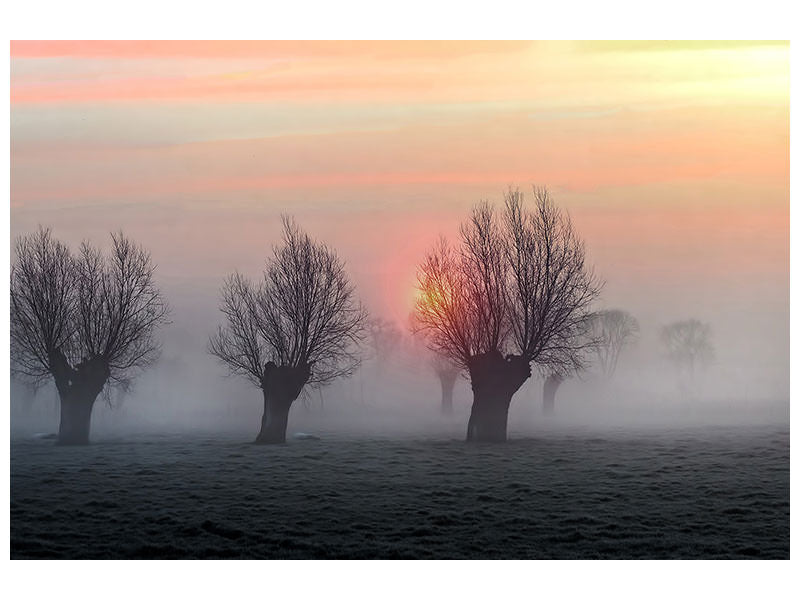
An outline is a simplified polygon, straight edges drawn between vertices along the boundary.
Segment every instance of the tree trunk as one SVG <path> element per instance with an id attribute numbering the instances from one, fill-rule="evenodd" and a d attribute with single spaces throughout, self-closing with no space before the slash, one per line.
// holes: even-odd
<path id="1" fill-rule="evenodd" d="M 265 366 L 264 376 L 262 378 L 262 386 L 264 401 L 264 411 L 261 423 L 261 429 L 255 441 L 256 444 L 276 444 L 285 443 L 289 412 L 292 404 L 299 395 L 303 387 L 310 377 L 310 366 L 278 366 L 270 360 Z"/>
<path id="2" fill-rule="evenodd" d="M 284 443 L 288 421 L 288 417 L 291 406 L 295 398 L 289 398 L 285 396 L 280 396 L 263 388 L 264 404 L 264 412 L 262 416 L 260 431 L 255 441 L 258 444 L 273 444 Z"/>
<path id="3" fill-rule="evenodd" d="M 437 373 L 440 380 L 442 397 L 441 398 L 441 412 L 445 415 L 451 415 L 453 412 L 453 392 L 458 372 L 454 370 L 452 371 L 441 371 Z"/>
<path id="4" fill-rule="evenodd" d="M 89 443 L 89 439 L 92 410 L 97 394 L 78 389 L 72 389 L 66 395 L 60 396 L 60 423 L 57 444 L 62 445 L 85 445 Z"/>
<path id="5" fill-rule="evenodd" d="M 110 375 L 109 367 L 100 356 L 85 360 L 74 367 L 70 367 L 62 352 L 58 351 L 51 355 L 51 367 L 55 380 L 60 402 L 60 422 L 57 444 L 62 445 L 85 445 L 89 443 L 92 409 L 97 397 L 105 385 Z"/>
<path id="6" fill-rule="evenodd" d="M 475 356 L 468 365 L 473 392 L 473 403 L 468 425 L 466 438 L 468 442 L 505 442 L 507 437 L 507 420 L 510 403 L 514 394 L 531 375 L 530 364 L 522 357 L 510 355 L 504 359 L 499 351 Z"/>
<path id="7" fill-rule="evenodd" d="M 550 374 L 545 380 L 543 388 L 543 413 L 548 416 L 554 414 L 554 405 L 556 392 L 563 380 L 562 376 L 555 374 Z"/>
<path id="8" fill-rule="evenodd" d="M 474 396 L 472 408 L 468 423 L 467 442 L 505 442 L 507 438 L 507 425 L 508 411 L 512 396 L 505 394 L 480 393 L 476 392 Z"/>

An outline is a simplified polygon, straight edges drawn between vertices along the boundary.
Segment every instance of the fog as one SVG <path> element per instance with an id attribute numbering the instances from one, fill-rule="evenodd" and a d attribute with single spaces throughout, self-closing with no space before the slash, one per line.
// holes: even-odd
<path id="1" fill-rule="evenodd" d="M 256 434 L 262 406 L 261 392 L 240 378 L 227 376 L 227 369 L 206 352 L 208 337 L 222 321 L 218 292 L 225 276 L 235 270 L 256 279 L 280 234 L 280 214 L 292 214 L 311 236 L 329 245 L 341 256 L 369 315 L 391 321 L 403 334 L 403 348 L 379 366 L 367 340 L 362 349 L 363 365 L 352 378 L 306 394 L 291 411 L 289 432 L 313 430 L 371 435 L 441 431 L 455 437 L 463 435 L 472 397 L 467 380 L 460 376 L 455 396 L 455 413 L 450 419 L 439 415 L 440 391 L 436 374 L 410 345 L 408 317 L 414 305 L 417 265 L 440 234 L 455 240 L 459 224 L 479 198 L 501 203 L 503 188 L 485 186 L 433 187 L 411 192 L 405 205 L 401 189 L 383 197 L 381 210 L 360 191 L 359 200 L 344 209 L 340 192 L 321 192 L 313 200 L 295 196 L 284 204 L 274 195 L 260 207 L 216 208 L 213 222 L 202 208 L 169 213 L 165 207 L 131 208 L 92 207 L 44 211 L 12 207 L 12 240 L 44 224 L 74 249 L 85 238 L 107 249 L 109 232 L 120 228 L 150 251 L 157 266 L 156 279 L 171 307 L 171 323 L 157 333 L 162 343 L 162 359 L 136 381 L 130 393 L 114 396 L 110 404 L 98 401 L 93 419 L 93 435 L 149 430 L 237 431 L 246 439 Z M 634 316 L 641 326 L 637 343 L 623 350 L 614 379 L 604 382 L 595 365 L 560 386 L 554 418 L 541 415 L 542 378 L 536 373 L 513 398 L 508 428 L 524 435 L 540 428 L 564 426 L 592 427 L 788 423 L 788 211 L 780 208 L 781 189 L 769 193 L 777 203 L 757 217 L 725 206 L 729 199 L 746 197 L 747 188 L 733 194 L 727 186 L 714 186 L 715 195 L 699 197 L 691 185 L 648 188 L 676 194 L 671 207 L 647 208 L 636 204 L 637 190 L 599 190 L 594 194 L 555 188 L 555 201 L 570 213 L 577 231 L 585 240 L 589 261 L 605 284 L 595 308 L 622 308 Z M 679 377 L 659 341 L 659 329 L 670 322 L 694 317 L 710 325 L 715 360 L 698 374 L 692 398 L 679 388 Z M 12 382 L 12 433 L 52 432 L 58 424 L 54 387 L 48 384 L 34 396 L 18 382 Z"/>
<path id="2" fill-rule="evenodd" d="M 596 308 L 622 308 L 639 320 L 641 335 L 636 347 L 624 349 L 615 378 L 599 387 L 591 369 L 558 390 L 556 419 L 546 421 L 540 414 L 542 378 L 530 380 L 514 397 L 509 420 L 510 429 L 570 423 L 589 426 L 634 423 L 645 425 L 728 422 L 755 423 L 768 419 L 788 423 L 789 358 L 788 219 L 783 188 L 763 191 L 774 202 L 756 214 L 739 207 L 751 190 L 714 184 L 703 197 L 689 184 L 631 189 L 601 189 L 591 193 L 555 188 L 555 201 L 568 212 L 586 245 L 588 259 L 605 284 Z M 98 403 L 93 432 L 100 433 L 113 422 L 114 427 L 241 430 L 245 438 L 257 428 L 261 401 L 260 391 L 233 377 L 205 351 L 209 335 L 220 325 L 219 290 L 225 275 L 237 271 L 256 279 L 280 234 L 280 214 L 291 214 L 312 237 L 330 245 L 344 260 L 357 294 L 372 316 L 390 320 L 408 338 L 408 317 L 414 303 L 417 265 L 441 234 L 455 240 L 458 226 L 478 199 L 501 203 L 504 187 L 463 185 L 387 190 L 378 202 L 359 189 L 345 208 L 341 191 L 318 192 L 314 198 L 268 194 L 263 204 L 213 208 L 213 221 L 205 207 L 178 211 L 157 206 L 77 207 L 68 211 L 12 208 L 11 239 L 45 225 L 74 249 L 85 238 L 107 249 L 109 232 L 120 228 L 150 251 L 157 266 L 156 279 L 171 307 L 171 323 L 158 333 L 163 345 L 162 361 L 141 377 L 130 394 L 114 402 L 117 414 Z M 401 352 L 378 371 L 366 343 L 362 369 L 351 379 L 324 389 L 325 409 L 293 407 L 289 429 L 328 424 L 367 434 L 399 430 L 409 432 L 452 426 L 438 417 L 439 383 L 430 368 Z M 673 369 L 658 340 L 659 331 L 666 323 L 694 317 L 711 325 L 715 360 L 699 377 L 700 389 L 692 401 L 682 398 Z M 54 429 L 58 418 L 43 407 L 53 404 L 53 388 L 44 388 L 30 406 L 25 393 L 13 393 L 12 430 Z M 454 420 L 464 429 L 470 400 L 468 383 L 460 381 Z M 639 194 L 675 195 L 671 205 L 641 206 Z"/>
<path id="3" fill-rule="evenodd" d="M 613 430 L 771 424 L 789 425 L 788 377 L 779 361 L 769 362 L 769 351 L 762 352 L 761 360 L 736 361 L 738 356 L 750 354 L 719 343 L 740 337 L 740 332 L 712 328 L 716 353 L 714 362 L 698 374 L 692 392 L 681 387 L 681 376 L 667 358 L 657 336 L 661 322 L 640 321 L 640 338 L 622 351 L 616 373 L 609 380 L 600 373 L 595 364 L 577 376 L 567 379 L 557 391 L 555 415 L 542 414 L 542 376 L 537 370 L 514 396 L 509 414 L 509 437 L 526 437 L 566 428 Z M 179 305 L 173 307 L 172 324 L 164 328 L 162 356 L 156 365 L 142 374 L 127 393 L 115 389 L 97 399 L 93 416 L 92 438 L 102 438 L 157 432 L 220 434 L 248 440 L 256 435 L 263 410 L 262 392 L 244 379 L 229 374 L 226 367 L 205 352 L 206 339 L 219 319 L 214 309 L 197 307 L 194 312 Z M 473 396 L 465 372 L 456 379 L 453 415 L 441 414 L 441 387 L 429 355 L 413 344 L 410 333 L 405 330 L 399 346 L 387 358 L 379 360 L 367 339 L 364 344 L 362 365 L 353 376 L 316 389 L 306 389 L 291 409 L 288 436 L 300 432 L 323 436 L 372 438 L 389 436 L 463 438 Z M 28 386 L 12 379 L 12 437 L 57 432 L 59 414 L 57 393 L 51 381 L 35 391 Z"/>
<path id="4" fill-rule="evenodd" d="M 129 393 L 96 401 L 89 446 L 63 447 L 51 442 L 59 422 L 58 395 L 50 383 L 36 394 L 12 381 L 11 434 L 11 553 L 20 558 L 456 559 L 737 558 L 787 558 L 789 554 L 789 424 L 788 375 L 770 337 L 752 340 L 762 355 L 754 360 L 748 348 L 724 348 L 726 339 L 745 343 L 738 328 L 722 329 L 723 319 L 711 320 L 717 356 L 689 390 L 665 355 L 657 333 L 666 320 L 639 318 L 639 341 L 622 351 L 614 378 L 607 380 L 593 367 L 563 382 L 556 394 L 554 415 L 542 413 L 542 376 L 537 372 L 514 394 L 508 417 L 507 444 L 465 443 L 473 392 L 463 374 L 456 380 L 452 414 L 442 414 L 440 385 L 428 355 L 405 331 L 400 346 L 382 360 L 365 343 L 363 364 L 351 377 L 317 390 L 306 390 L 290 409 L 286 445 L 254 445 L 264 407 L 261 391 L 241 377 L 227 376 L 225 367 L 204 351 L 207 337 L 219 321 L 212 289 L 193 295 L 172 291 L 173 323 L 164 329 L 162 359 L 138 379 Z"/>

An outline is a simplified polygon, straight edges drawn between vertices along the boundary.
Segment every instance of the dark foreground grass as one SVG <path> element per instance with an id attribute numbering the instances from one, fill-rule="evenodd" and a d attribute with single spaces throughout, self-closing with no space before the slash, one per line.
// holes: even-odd
<path id="1" fill-rule="evenodd" d="M 611 433 L 552 432 L 499 445 L 468 445 L 459 440 L 331 438 L 294 442 L 278 447 L 256 446 L 239 441 L 187 436 L 152 436 L 100 441 L 88 447 L 55 447 L 50 440 L 18 440 L 11 445 L 11 558 L 309 558 L 453 559 L 458 558 L 568 559 L 617 558 L 789 558 L 789 428 L 764 427 Z"/>

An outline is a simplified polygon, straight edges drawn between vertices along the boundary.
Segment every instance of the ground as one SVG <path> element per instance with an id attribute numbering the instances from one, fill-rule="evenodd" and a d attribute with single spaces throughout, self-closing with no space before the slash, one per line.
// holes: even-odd
<path id="1" fill-rule="evenodd" d="M 621 431 L 556 430 L 502 444 L 469 444 L 448 435 L 400 438 L 326 434 L 319 440 L 293 440 L 283 446 L 254 446 L 245 438 L 201 434 L 120 436 L 97 440 L 89 447 L 56 447 L 51 440 L 16 438 L 11 445 L 11 558 L 558 558 L 789 558 L 789 427 L 762 426 Z"/>

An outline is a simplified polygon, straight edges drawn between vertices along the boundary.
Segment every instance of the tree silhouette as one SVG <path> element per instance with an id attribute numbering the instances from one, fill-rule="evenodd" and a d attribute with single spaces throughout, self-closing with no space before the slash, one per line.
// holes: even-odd
<path id="1" fill-rule="evenodd" d="M 439 379 L 441 388 L 441 412 L 445 415 L 451 415 L 453 412 L 453 394 L 455 385 L 460 369 L 448 358 L 439 354 L 432 354 L 432 366 L 434 371 Z"/>
<path id="2" fill-rule="evenodd" d="M 638 337 L 639 327 L 637 320 L 627 312 L 620 310 L 602 310 L 591 314 L 589 320 L 589 342 L 594 349 L 597 360 L 603 373 L 607 378 L 611 378 L 615 373 L 621 351 Z M 555 411 L 555 397 L 557 391 L 564 380 L 579 372 L 579 368 L 563 368 L 549 373 L 545 379 L 543 386 L 543 400 L 542 407 L 544 415 L 552 415 Z"/>
<path id="3" fill-rule="evenodd" d="M 321 386 L 339 377 L 351 375 L 360 363 L 358 348 L 365 336 L 366 312 L 354 297 L 354 289 L 344 269 L 344 264 L 332 249 L 312 239 L 298 228 L 292 219 L 283 217 L 283 244 L 275 247 L 259 284 L 254 284 L 238 273 L 229 276 L 222 288 L 221 310 L 227 321 L 209 340 L 209 352 L 227 365 L 232 373 L 243 375 L 262 390 L 264 405 L 261 427 L 256 443 L 284 443 L 290 407 L 306 385 Z"/>
<path id="4" fill-rule="evenodd" d="M 637 320 L 628 312 L 618 309 L 597 311 L 591 321 L 593 332 L 597 340 L 595 351 L 598 363 L 602 372 L 606 377 L 611 378 L 615 373 L 620 355 L 623 349 L 635 341 L 639 333 L 639 325 Z"/>
<path id="5" fill-rule="evenodd" d="M 689 385 L 693 385 L 698 368 L 705 368 L 711 363 L 714 357 L 714 349 L 711 339 L 711 326 L 696 319 L 689 319 L 671 323 L 661 328 L 660 338 L 667 354 L 667 358 L 674 364 L 678 372 L 679 376 L 684 375 L 688 377 Z"/>
<path id="6" fill-rule="evenodd" d="M 402 334 L 399 328 L 392 322 L 386 319 L 378 317 L 369 319 L 367 324 L 369 332 L 369 337 L 372 348 L 378 361 L 379 365 L 385 364 L 398 347 L 402 339 Z"/>
<path id="7" fill-rule="evenodd" d="M 473 208 L 470 219 L 460 227 L 460 248 L 454 249 L 443 239 L 430 251 L 418 269 L 419 294 L 416 306 L 415 326 L 424 333 L 429 347 L 468 371 L 473 391 L 473 403 L 467 431 L 467 441 L 505 441 L 508 410 L 512 396 L 531 375 L 531 362 L 544 372 L 566 372 L 584 367 L 587 352 L 593 345 L 589 330 L 591 304 L 598 295 L 601 285 L 585 262 L 584 245 L 575 233 L 570 218 L 555 205 L 545 188 L 534 188 L 534 208 L 524 207 L 524 195 L 518 190 L 508 190 L 502 216 L 498 217 L 490 204 L 482 202 Z"/>
<path id="8" fill-rule="evenodd" d="M 109 385 L 127 388 L 137 373 L 158 359 L 160 348 L 154 337 L 156 329 L 167 322 L 168 307 L 153 280 L 155 268 L 148 253 L 120 233 L 111 234 L 112 247 L 109 255 L 104 255 L 87 241 L 82 244 L 78 256 L 73 256 L 66 245 L 53 238 L 50 229 L 39 228 L 38 232 L 20 237 L 15 244 L 16 261 L 11 270 L 11 314 L 10 327 L 12 374 L 38 384 L 52 376 L 59 394 L 60 406 L 59 444 L 88 444 L 92 410 L 97 397 Z"/>
<path id="9" fill-rule="evenodd" d="M 543 385 L 543 395 L 542 410 L 545 415 L 553 415 L 555 411 L 555 395 L 562 382 L 566 379 L 566 375 L 559 372 L 550 372 L 545 378 Z"/>
<path id="10" fill-rule="evenodd" d="M 421 356 L 424 361 L 429 364 L 439 380 L 441 389 L 441 398 L 440 409 L 442 414 L 451 415 L 453 411 L 453 393 L 458 375 L 461 370 L 459 366 L 446 356 L 431 350 L 430 345 L 425 339 L 425 331 L 415 322 L 417 314 L 413 311 L 409 314 L 408 323 L 411 334 L 412 350 L 417 356 Z"/>

